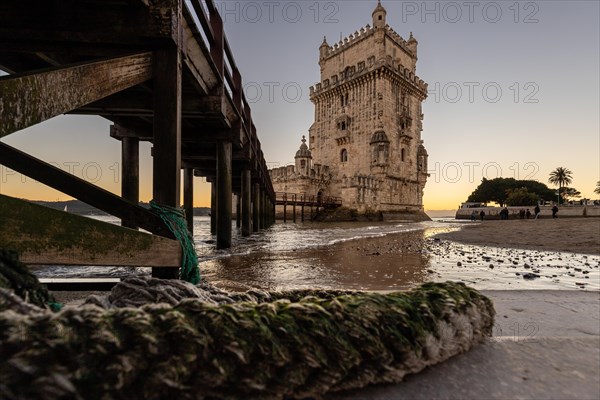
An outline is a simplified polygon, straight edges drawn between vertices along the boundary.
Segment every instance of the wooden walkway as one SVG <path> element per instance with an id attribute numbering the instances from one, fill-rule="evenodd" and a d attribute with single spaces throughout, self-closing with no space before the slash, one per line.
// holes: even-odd
<path id="1" fill-rule="evenodd" d="M 275 195 L 250 109 L 242 90 L 242 78 L 223 30 L 223 22 L 213 0 L 54 0 L 1 0 L 0 5 L 0 68 L 11 75 L 0 78 L 0 138 L 62 114 L 99 115 L 113 122 L 109 135 L 122 142 L 122 196 L 117 196 L 0 142 L 0 164 L 122 219 L 124 227 L 144 229 L 154 234 L 169 238 L 174 238 L 157 215 L 139 205 L 139 142 L 146 141 L 153 143 L 153 197 L 158 204 L 179 207 L 182 190 L 190 230 L 193 216 L 193 176 L 202 176 L 212 183 L 214 231 L 219 249 L 231 247 L 232 193 L 241 198 L 242 232 L 245 237 L 274 223 Z M 156 276 L 176 276 L 173 270 L 156 268 Z M 179 185 L 183 174 L 183 189 Z"/>
<path id="2" fill-rule="evenodd" d="M 277 192 L 276 197 L 275 204 L 283 207 L 283 218 L 284 222 L 287 222 L 287 207 L 292 206 L 292 214 L 293 222 L 296 222 L 297 207 L 300 208 L 301 221 L 305 222 L 305 208 L 309 208 L 311 220 L 313 216 L 313 209 L 314 207 L 317 211 L 322 208 L 339 208 L 342 204 L 342 199 L 338 197 L 327 196 L 311 195 L 304 193 L 300 194 L 294 193 L 289 193 Z"/>

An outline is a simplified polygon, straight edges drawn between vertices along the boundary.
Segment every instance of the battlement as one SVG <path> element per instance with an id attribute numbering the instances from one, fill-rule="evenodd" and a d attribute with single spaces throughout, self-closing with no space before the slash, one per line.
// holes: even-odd
<path id="1" fill-rule="evenodd" d="M 358 77 L 372 72 L 380 68 L 385 67 L 394 72 L 411 85 L 416 90 L 426 94 L 428 89 L 428 84 L 416 75 L 411 70 L 400 63 L 394 65 L 391 56 L 377 62 L 373 56 L 368 59 L 357 63 L 356 65 L 348 66 L 341 72 L 310 87 L 310 97 L 312 98 L 322 93 L 344 84 Z"/>
<path id="2" fill-rule="evenodd" d="M 328 48 L 326 55 L 323 59 L 327 60 L 343 52 L 350 47 L 372 35 L 377 31 L 377 28 L 371 27 L 368 23 L 366 26 L 356 31 Z M 383 29 L 388 37 L 396 44 L 404 50 L 404 51 L 412 56 L 417 56 L 410 48 L 410 44 L 387 24 Z"/>
<path id="3" fill-rule="evenodd" d="M 270 169 L 269 171 L 271 178 L 274 182 L 279 181 L 301 178 L 303 177 L 314 180 L 325 181 L 329 181 L 331 178 L 330 167 L 325 165 L 318 164 L 314 164 L 312 168 L 309 171 L 308 175 L 303 175 L 296 171 L 295 165 L 289 165 L 282 167 Z"/>

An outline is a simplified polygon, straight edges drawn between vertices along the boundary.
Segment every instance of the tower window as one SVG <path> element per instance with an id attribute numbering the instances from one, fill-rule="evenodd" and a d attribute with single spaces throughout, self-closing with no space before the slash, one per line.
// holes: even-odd
<path id="1" fill-rule="evenodd" d="M 346 130 L 346 122 L 342 122 L 341 125 L 341 130 L 344 130 L 342 131 Z"/>
<path id="2" fill-rule="evenodd" d="M 306 166 L 306 160 L 301 160 L 301 167 L 303 170 Z"/>
<path id="3" fill-rule="evenodd" d="M 382 20 L 382 16 L 381 15 L 377 18 L 380 20 Z"/>
<path id="4" fill-rule="evenodd" d="M 341 152 L 341 162 L 347 162 L 348 160 L 348 151 L 345 149 L 344 148 Z"/>
<path id="5" fill-rule="evenodd" d="M 404 162 L 405 160 L 405 149 L 401 149 L 401 161 Z"/>

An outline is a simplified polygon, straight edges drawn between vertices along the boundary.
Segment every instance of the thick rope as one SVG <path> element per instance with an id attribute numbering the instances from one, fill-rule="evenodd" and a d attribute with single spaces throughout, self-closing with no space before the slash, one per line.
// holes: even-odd
<path id="1" fill-rule="evenodd" d="M 171 232 L 180 243 L 182 248 L 182 262 L 180 272 L 180 279 L 196 285 L 200 282 L 200 275 L 197 255 L 195 250 L 193 237 L 187 227 L 184 210 L 168 206 L 157 204 L 153 199 L 150 203 L 151 209 L 157 213 Z"/>
<path id="2" fill-rule="evenodd" d="M 185 299 L 173 307 L 167 304 L 152 304 L 138 308 L 115 308 L 107 310 L 89 305 L 78 308 L 67 308 L 57 313 L 26 305 L 9 291 L 0 288 L 0 398 L 103 398 L 260 399 L 297 399 L 319 397 L 329 392 L 362 387 L 368 384 L 398 382 L 407 374 L 416 372 L 467 350 L 492 332 L 494 310 L 491 301 L 475 290 L 458 283 L 428 283 L 410 292 L 386 294 L 356 293 L 316 297 L 314 292 L 295 291 L 284 294 L 295 301 L 283 299 L 276 292 L 258 300 L 215 305 L 196 299 Z"/>
<path id="3" fill-rule="evenodd" d="M 54 311 L 58 311 L 62 308 L 62 304 L 56 302 L 54 298 L 48 291 L 46 287 L 38 281 L 37 277 L 30 272 L 25 265 L 19 262 L 18 255 L 16 252 L 0 249 L 0 288 L 12 289 L 20 297 L 24 300 L 39 307 L 48 307 Z"/>

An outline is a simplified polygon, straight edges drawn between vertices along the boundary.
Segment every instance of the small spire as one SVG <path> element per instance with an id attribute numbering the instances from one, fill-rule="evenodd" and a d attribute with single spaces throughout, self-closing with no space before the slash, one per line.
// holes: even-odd
<path id="1" fill-rule="evenodd" d="M 301 140 L 304 145 L 306 142 L 305 135 L 303 135 L 302 138 L 302 140 Z"/>

